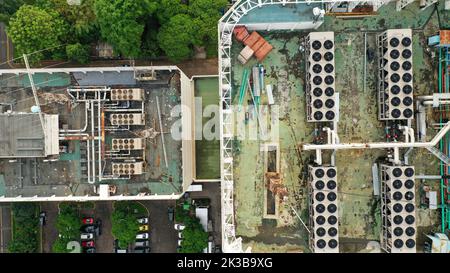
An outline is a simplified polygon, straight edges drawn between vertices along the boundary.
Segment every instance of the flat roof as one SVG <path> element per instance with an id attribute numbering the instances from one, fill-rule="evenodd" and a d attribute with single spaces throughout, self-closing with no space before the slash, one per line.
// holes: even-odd
<path id="1" fill-rule="evenodd" d="M 0 158 L 42 157 L 44 157 L 55 152 L 55 144 L 54 138 L 58 136 L 58 119 L 57 115 L 44 115 L 44 122 L 46 123 L 47 137 L 45 137 L 40 121 L 39 114 L 35 113 L 2 113 L 0 116 L 0 140 Z M 56 125 L 56 131 L 54 130 Z M 56 145 L 58 145 L 57 140 Z"/>

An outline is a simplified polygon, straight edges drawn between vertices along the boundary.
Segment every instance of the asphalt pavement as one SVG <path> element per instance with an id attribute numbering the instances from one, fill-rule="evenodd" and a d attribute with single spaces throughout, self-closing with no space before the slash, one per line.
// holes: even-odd
<path id="1" fill-rule="evenodd" d="M 0 253 L 7 253 L 7 248 L 8 244 L 11 240 L 12 235 L 11 232 L 11 209 L 10 204 L 1 204 L 0 207 Z"/>
<path id="2" fill-rule="evenodd" d="M 9 64 L 8 65 L 8 60 L 11 60 L 13 57 L 13 48 L 11 40 L 7 38 L 6 31 L 6 25 L 2 22 L 0 22 L 0 69 L 11 68 Z"/>
<path id="3" fill-rule="evenodd" d="M 169 221 L 167 210 L 169 206 L 175 207 L 175 201 L 139 201 L 146 207 L 149 212 L 150 240 L 151 252 L 156 253 L 176 253 L 178 237 L 177 233 L 174 228 L 174 222 Z"/>

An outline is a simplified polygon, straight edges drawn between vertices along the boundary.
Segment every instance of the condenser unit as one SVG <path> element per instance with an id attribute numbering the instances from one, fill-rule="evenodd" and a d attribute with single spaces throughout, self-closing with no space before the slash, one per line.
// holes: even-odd
<path id="1" fill-rule="evenodd" d="M 306 81 L 307 111 L 307 122 L 328 122 L 338 120 L 338 103 L 337 94 L 335 91 L 335 74 L 334 51 L 334 32 L 312 32 L 307 36 L 306 43 L 306 53 L 308 57 L 306 64 L 307 77 Z"/>

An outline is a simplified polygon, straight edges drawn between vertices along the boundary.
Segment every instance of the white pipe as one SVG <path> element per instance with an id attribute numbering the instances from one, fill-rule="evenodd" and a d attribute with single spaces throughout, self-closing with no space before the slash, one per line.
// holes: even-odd
<path id="1" fill-rule="evenodd" d="M 417 175 L 416 174 L 415 179 L 421 179 L 434 180 L 438 180 L 442 179 L 442 176 L 440 175 Z"/>
<path id="2" fill-rule="evenodd" d="M 121 108 L 113 109 L 109 108 L 104 110 L 106 112 L 142 112 L 142 109 L 129 109 Z"/>
<path id="3" fill-rule="evenodd" d="M 91 146 L 92 152 L 92 166 L 93 178 L 92 183 L 95 183 L 95 141 L 96 140 L 92 139 L 92 148 Z M 93 137 L 95 135 L 94 124 L 94 114 L 95 110 L 94 107 L 94 103 L 90 101 L 92 109 L 91 120 L 91 133 Z"/>
<path id="4" fill-rule="evenodd" d="M 434 103 L 434 101 L 423 101 L 422 104 L 425 105 L 433 105 Z M 450 104 L 450 101 L 444 100 L 446 101 L 439 101 L 439 105 L 445 105 Z"/>
<path id="5" fill-rule="evenodd" d="M 331 129 L 327 127 L 324 127 L 323 130 L 327 132 L 327 140 L 328 144 L 332 144 L 331 131 Z"/>
<path id="6" fill-rule="evenodd" d="M 322 165 L 322 154 L 321 150 L 316 150 L 316 162 L 318 165 Z"/>
<path id="7" fill-rule="evenodd" d="M 159 120 L 159 124 L 161 132 L 161 136 L 163 148 L 164 159 L 165 161 L 166 168 L 168 168 L 167 153 L 166 155 L 165 141 L 163 131 L 161 115 L 159 103 L 159 101 L 158 97 L 156 97 L 157 107 L 158 114 Z"/>
<path id="8" fill-rule="evenodd" d="M 101 149 L 102 149 L 101 144 L 102 139 L 101 128 L 101 107 L 100 94 L 99 92 L 98 105 L 98 127 L 97 125 L 98 131 L 98 159 L 99 165 L 98 169 L 99 181 L 102 181 L 102 167 L 101 169 L 102 164 Z"/>
<path id="9" fill-rule="evenodd" d="M 407 126 L 400 126 L 400 128 L 402 131 L 405 137 L 405 142 L 408 143 L 409 143 L 409 131 Z"/>
<path id="10" fill-rule="evenodd" d="M 397 147 L 395 147 L 394 150 L 394 163 L 397 164 L 401 164 L 399 152 L 399 148 Z"/>
<path id="11" fill-rule="evenodd" d="M 82 139 L 79 141 L 86 141 L 87 145 L 87 167 L 88 179 L 88 183 L 93 183 L 96 181 L 91 181 L 91 174 L 90 157 L 90 153 L 91 153 L 90 149 L 90 145 L 89 134 L 85 133 L 81 133 L 83 134 L 68 134 L 64 136 L 85 136 L 86 138 L 87 139 Z M 60 140 L 64 140 L 65 139 L 64 137 L 60 137 Z"/>
<path id="12" fill-rule="evenodd" d="M 345 149 L 365 149 L 378 148 L 382 149 L 391 148 L 410 148 L 408 147 L 424 148 L 436 146 L 439 141 L 450 129 L 450 122 L 448 122 L 439 132 L 433 139 L 431 142 L 416 142 L 412 143 L 398 142 L 392 142 L 384 143 L 380 142 L 370 143 L 353 143 L 331 144 L 318 145 L 316 144 L 304 144 L 303 147 L 304 150 L 322 150 Z"/>
<path id="13" fill-rule="evenodd" d="M 85 132 L 87 128 L 88 124 L 88 104 L 89 103 L 85 102 L 85 123 L 83 127 L 84 128 L 78 129 L 68 129 L 66 130 L 60 129 L 60 132 Z"/>

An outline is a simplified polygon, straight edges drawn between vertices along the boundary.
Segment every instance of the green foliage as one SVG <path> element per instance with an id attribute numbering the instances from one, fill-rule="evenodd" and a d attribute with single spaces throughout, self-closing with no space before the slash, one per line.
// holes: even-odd
<path id="1" fill-rule="evenodd" d="M 85 46 L 79 43 L 68 45 L 66 47 L 66 53 L 67 57 L 70 61 L 74 61 L 79 63 L 82 64 L 86 64 L 89 60 L 89 46 Z"/>
<path id="2" fill-rule="evenodd" d="M 157 8 L 157 3 L 150 0 L 143 0 L 139 1 L 131 0 L 96 0 L 94 4 L 94 8 L 102 38 L 112 45 L 117 52 L 126 57 L 136 57 L 140 55 L 141 39 L 144 29 L 145 21 Z"/>
<path id="3" fill-rule="evenodd" d="M 132 202 L 115 202 L 114 205 L 114 210 L 112 214 L 112 234 L 115 238 L 119 240 L 120 246 L 121 248 L 125 248 L 131 243 L 135 241 L 139 228 L 139 224 L 137 221 L 137 216 L 140 216 L 142 212 L 141 209 L 138 209 L 137 206 L 141 206 L 136 203 Z"/>
<path id="4" fill-rule="evenodd" d="M 0 0 L 0 22 L 8 23 L 10 16 L 14 14 L 20 7 L 21 6 L 25 4 L 33 4 L 35 0 Z"/>
<path id="5" fill-rule="evenodd" d="M 173 16 L 180 14 L 188 14 L 189 6 L 185 4 L 186 0 L 160 0 L 157 11 L 156 15 L 160 24 L 163 25 L 168 23 Z"/>
<path id="6" fill-rule="evenodd" d="M 94 0 L 83 0 L 80 5 L 69 5 L 66 0 L 36 0 L 38 6 L 46 9 L 47 10 L 53 10 L 60 14 L 67 22 L 70 26 L 71 30 L 75 35 L 78 39 L 84 39 L 92 33 L 96 31 L 96 18 L 93 7 L 94 3 Z"/>
<path id="7" fill-rule="evenodd" d="M 80 236 L 80 231 L 79 229 L 81 225 L 80 219 L 78 213 L 77 206 L 73 204 L 69 203 L 61 203 L 59 206 L 60 211 L 56 221 L 56 227 L 58 231 L 61 236 L 61 238 L 69 241 L 73 240 L 77 242 Z"/>
<path id="8" fill-rule="evenodd" d="M 52 252 L 55 253 L 68 253 L 69 251 L 67 248 L 67 246 L 70 241 L 70 239 L 58 237 L 54 242 L 52 246 Z"/>
<path id="9" fill-rule="evenodd" d="M 30 59 L 36 61 L 41 60 L 44 56 L 43 49 L 47 50 L 45 52 L 50 54 L 54 52 L 56 48 L 64 43 L 67 31 L 67 25 L 59 16 L 55 11 L 47 11 L 36 6 L 24 5 L 11 17 L 7 31 L 9 36 L 13 42 L 16 50 L 19 55 L 24 54 L 35 53 L 30 55 Z"/>
<path id="10" fill-rule="evenodd" d="M 200 223 L 198 218 L 191 218 L 189 221 L 185 222 L 186 228 L 182 232 L 183 236 L 183 240 L 181 244 L 181 248 L 178 252 L 185 253 L 201 253 L 203 249 L 207 248 L 208 242 L 208 233 L 204 231 L 202 226 Z"/>
<path id="11" fill-rule="evenodd" d="M 8 251 L 12 253 L 33 253 L 37 252 L 38 248 L 38 232 L 39 220 L 37 214 L 37 208 L 36 204 L 32 203 L 12 203 L 13 221 L 13 237 L 8 247 Z"/>
<path id="12" fill-rule="evenodd" d="M 193 37 L 196 31 L 194 22 L 193 22 L 192 18 L 187 15 L 182 14 L 178 14 L 170 19 L 168 23 L 162 26 L 158 35 L 158 41 L 162 49 L 171 60 L 175 62 L 179 62 L 188 59 L 192 54 Z"/>
<path id="13" fill-rule="evenodd" d="M 202 46 L 206 47 L 208 56 L 217 56 L 217 25 L 221 16 L 221 12 L 227 5 L 227 0 L 193 0 L 189 1 L 189 5 L 183 4 L 183 0 L 170 1 L 172 0 L 161 0 L 157 16 L 162 26 L 159 33 L 158 38 L 159 45 L 169 59 L 175 62 L 183 61 L 191 57 L 193 50 L 193 46 Z"/>

